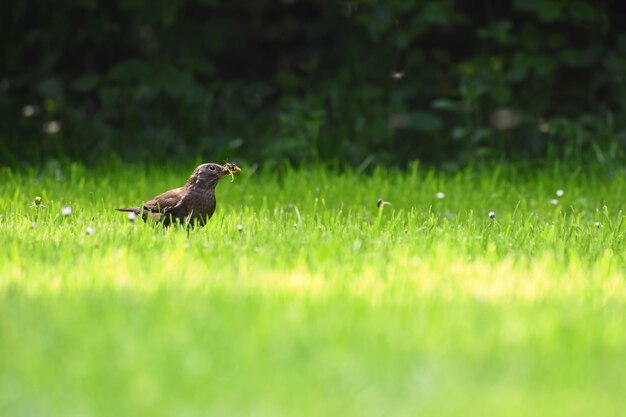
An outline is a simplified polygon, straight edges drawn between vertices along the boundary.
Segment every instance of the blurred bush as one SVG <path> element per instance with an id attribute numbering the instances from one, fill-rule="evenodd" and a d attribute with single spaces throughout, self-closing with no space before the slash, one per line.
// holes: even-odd
<path id="1" fill-rule="evenodd" d="M 232 157 L 245 161 L 263 160 L 269 163 L 339 160 L 358 165 L 371 162 L 401 164 L 411 160 L 455 164 L 491 158 L 543 158 L 550 155 L 584 160 L 620 155 L 626 140 L 626 14 L 619 2 L 563 0 L 460 1 L 454 0 L 423 1 L 223 0 L 78 0 L 59 2 L 25 0 L 0 3 L 1 44 L 0 99 L 0 160 L 10 164 L 39 163 L 50 158 L 68 158 L 92 162 L 118 155 L 126 160 L 187 159 L 201 156 L 217 160 Z"/>

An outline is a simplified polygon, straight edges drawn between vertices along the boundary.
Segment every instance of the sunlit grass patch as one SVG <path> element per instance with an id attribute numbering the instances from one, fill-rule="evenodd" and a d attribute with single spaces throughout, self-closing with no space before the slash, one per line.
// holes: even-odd
<path id="1" fill-rule="evenodd" d="M 626 266 L 624 253 L 623 176 L 598 170 L 586 172 L 557 168 L 541 171 L 500 168 L 443 174 L 413 168 L 404 173 L 379 170 L 368 176 L 317 169 L 271 173 L 246 173 L 217 187 L 218 210 L 207 226 L 197 230 L 162 229 L 112 210 L 175 186 L 188 172 L 156 167 L 89 170 L 73 165 L 57 176 L 3 171 L 0 206 L 0 404 L 8 415 L 460 415 L 619 415 L 626 406 L 620 389 L 626 377 Z"/>

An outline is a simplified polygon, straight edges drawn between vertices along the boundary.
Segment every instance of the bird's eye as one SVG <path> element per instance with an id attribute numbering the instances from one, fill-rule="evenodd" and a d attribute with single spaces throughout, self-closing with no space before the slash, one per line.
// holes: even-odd
<path id="1" fill-rule="evenodd" d="M 209 170 L 214 171 L 215 170 L 215 166 L 213 165 L 209 165 Z"/>

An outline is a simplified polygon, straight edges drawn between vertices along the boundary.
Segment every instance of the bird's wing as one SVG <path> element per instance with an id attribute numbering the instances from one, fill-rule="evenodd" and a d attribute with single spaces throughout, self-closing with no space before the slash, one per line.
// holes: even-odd
<path id="1" fill-rule="evenodd" d="M 178 214 L 183 211 L 184 198 L 184 194 L 180 188 L 177 188 L 163 193 L 144 203 L 143 210 L 151 213 L 153 219 L 154 219 L 166 216 L 179 217 Z"/>
<path id="2" fill-rule="evenodd" d="M 150 200 L 143 204 L 143 209 L 155 213 L 163 213 L 170 210 L 174 207 L 180 202 L 181 197 L 181 193 L 180 189 L 173 189 L 158 195 Z"/>

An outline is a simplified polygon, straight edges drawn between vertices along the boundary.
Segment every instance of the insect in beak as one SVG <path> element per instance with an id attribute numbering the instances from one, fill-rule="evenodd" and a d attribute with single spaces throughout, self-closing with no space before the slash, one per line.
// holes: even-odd
<path id="1" fill-rule="evenodd" d="M 225 162 L 224 166 L 228 173 L 231 177 L 231 182 L 235 181 L 234 180 L 234 173 L 240 172 L 241 170 L 236 164 L 228 163 L 230 162 Z"/>

